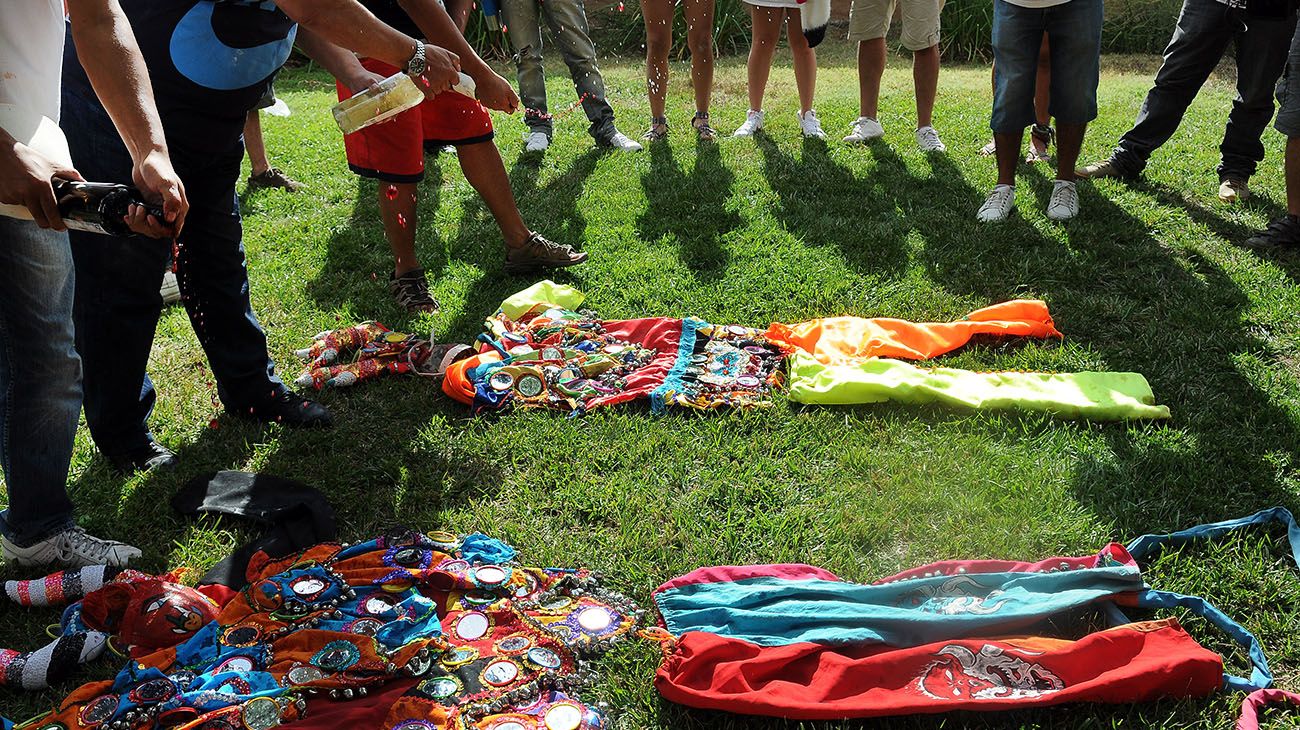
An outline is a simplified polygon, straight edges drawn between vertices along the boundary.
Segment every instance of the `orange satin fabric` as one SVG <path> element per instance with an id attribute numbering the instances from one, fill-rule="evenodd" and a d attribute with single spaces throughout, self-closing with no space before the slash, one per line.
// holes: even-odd
<path id="1" fill-rule="evenodd" d="M 792 324 L 773 323 L 766 332 L 767 338 L 786 350 L 801 349 L 811 354 L 819 361 L 828 365 L 854 364 L 871 357 L 886 357 L 913 360 L 925 360 L 950 352 L 965 345 L 976 334 L 1048 338 L 1063 336 L 1055 328 L 1046 303 L 1040 300 L 1013 300 L 974 311 L 961 321 L 945 323 L 918 323 L 892 318 L 833 317 Z"/>

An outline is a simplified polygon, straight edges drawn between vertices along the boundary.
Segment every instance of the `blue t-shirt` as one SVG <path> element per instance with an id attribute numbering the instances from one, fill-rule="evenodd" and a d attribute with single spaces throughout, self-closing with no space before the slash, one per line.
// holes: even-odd
<path id="1" fill-rule="evenodd" d="M 239 139 L 247 112 L 254 109 L 275 74 L 289 57 L 298 26 L 270 0 L 119 0 L 134 31 L 151 78 L 155 99 L 171 149 L 185 151 L 223 150 Z M 96 98 L 69 42 L 64 67 L 64 85 L 88 99 Z"/>

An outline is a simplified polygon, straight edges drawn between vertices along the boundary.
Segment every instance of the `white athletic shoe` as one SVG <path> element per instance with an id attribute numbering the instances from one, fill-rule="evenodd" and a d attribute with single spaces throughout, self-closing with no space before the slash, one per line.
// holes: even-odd
<path id="1" fill-rule="evenodd" d="M 617 132 L 607 141 L 606 145 L 612 148 L 620 150 L 633 152 L 642 150 L 643 146 L 620 132 Z"/>
<path id="2" fill-rule="evenodd" d="M 798 118 L 803 136 L 821 139 L 825 139 L 826 135 L 814 110 L 810 110 L 805 113 L 796 113 Z"/>
<path id="3" fill-rule="evenodd" d="M 763 128 L 764 118 L 764 114 L 762 111 L 748 110 L 746 121 L 738 128 L 734 132 L 733 136 L 738 137 L 750 137 Z"/>
<path id="4" fill-rule="evenodd" d="M 917 129 L 915 133 L 916 140 L 920 149 L 925 152 L 946 152 L 946 146 L 935 129 L 931 126 L 925 126 Z"/>
<path id="5" fill-rule="evenodd" d="M 528 152 L 543 152 L 549 147 L 550 141 L 549 137 L 544 132 L 531 132 L 527 137 L 525 150 Z"/>
<path id="6" fill-rule="evenodd" d="M 74 527 L 25 548 L 18 547 L 5 538 L 0 538 L 0 548 L 6 564 L 22 568 L 55 567 L 66 569 L 77 569 L 90 566 L 105 565 L 116 567 L 124 567 L 133 559 L 142 555 L 139 549 L 122 543 L 91 536 L 79 527 Z"/>
<path id="7" fill-rule="evenodd" d="M 989 223 L 1003 221 L 1011 214 L 1015 207 L 1015 186 L 999 184 L 992 191 L 977 213 L 977 219 L 981 222 Z"/>
<path id="8" fill-rule="evenodd" d="M 175 304 L 181 300 L 178 281 L 175 273 L 168 269 L 164 274 L 161 284 L 160 293 L 165 306 Z"/>
<path id="9" fill-rule="evenodd" d="M 1079 202 L 1077 189 L 1075 181 L 1056 180 L 1047 208 L 1046 213 L 1048 218 L 1055 221 L 1064 221 L 1069 220 L 1077 216 L 1079 212 Z"/>
<path id="10" fill-rule="evenodd" d="M 852 123 L 852 132 L 843 138 L 844 143 L 860 144 L 883 137 L 884 133 L 882 125 L 875 119 L 867 117 L 860 117 Z"/>

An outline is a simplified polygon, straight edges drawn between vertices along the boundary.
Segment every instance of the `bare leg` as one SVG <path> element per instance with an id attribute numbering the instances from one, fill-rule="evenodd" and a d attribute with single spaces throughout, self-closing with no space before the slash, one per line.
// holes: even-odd
<path id="1" fill-rule="evenodd" d="M 1035 95 L 1035 115 L 1037 124 L 1043 127 L 1050 125 L 1050 100 L 1051 60 L 1048 36 L 1044 34 L 1038 60 Z M 1033 148 L 1040 156 L 1046 155 L 1048 148 L 1048 143 L 1031 134 L 1031 144 Z"/>
<path id="2" fill-rule="evenodd" d="M 784 9 L 749 5 L 752 22 L 752 41 L 747 63 L 749 108 L 755 111 L 761 111 L 766 87 L 769 78 L 773 57 L 780 37 L 781 25 L 784 15 Z"/>
<path id="3" fill-rule="evenodd" d="M 647 85 L 651 116 L 657 118 L 664 117 L 669 78 L 669 68 L 668 57 L 671 50 L 674 6 L 671 0 L 641 0 L 641 6 L 646 29 Z"/>
<path id="4" fill-rule="evenodd" d="M 1058 163 L 1057 180 L 1073 181 L 1076 177 L 1076 166 L 1088 124 L 1067 124 L 1058 122 L 1057 132 L 1058 136 Z"/>
<path id="5" fill-rule="evenodd" d="M 532 233 L 523 221 L 515 201 L 513 192 L 502 160 L 494 142 L 489 141 L 475 144 L 458 146 L 457 156 L 466 178 L 479 194 L 495 218 L 507 247 L 516 248 L 522 245 Z"/>
<path id="6" fill-rule="evenodd" d="M 247 113 L 244 129 L 244 139 L 246 149 L 250 162 L 252 176 L 256 176 L 265 172 L 271 167 L 267 155 L 260 122 L 260 111 L 254 110 Z"/>
<path id="7" fill-rule="evenodd" d="M 710 107 L 714 73 L 714 56 L 712 34 L 714 23 L 715 0 L 683 0 L 684 10 L 687 27 L 687 41 L 691 56 L 692 80 L 696 111 L 707 114 Z"/>
<path id="8" fill-rule="evenodd" d="M 917 106 L 917 128 L 932 126 L 932 115 L 936 97 L 940 66 L 940 57 L 938 45 L 914 52 L 913 74 Z"/>
<path id="9" fill-rule="evenodd" d="M 884 38 L 859 41 L 857 52 L 860 98 L 860 116 L 877 119 L 880 88 L 882 76 L 886 65 L 886 46 Z"/>
<path id="10" fill-rule="evenodd" d="M 1020 151 L 1023 138 L 1023 129 L 1010 133 L 994 133 L 994 139 L 996 146 L 996 157 L 998 168 L 998 185 L 1014 185 L 1016 168 L 1019 162 Z"/>
<path id="11" fill-rule="evenodd" d="M 817 75 L 817 62 L 815 49 L 810 47 L 802 31 L 800 9 L 788 9 L 786 13 L 786 34 L 793 56 L 794 69 L 802 113 L 806 113 L 813 109 Z"/>
<path id="12" fill-rule="evenodd" d="M 414 183 L 388 183 L 380 180 L 378 198 L 379 208 L 387 239 L 395 259 L 394 274 L 399 277 L 420 267 L 415 251 L 417 220 L 418 185 Z"/>

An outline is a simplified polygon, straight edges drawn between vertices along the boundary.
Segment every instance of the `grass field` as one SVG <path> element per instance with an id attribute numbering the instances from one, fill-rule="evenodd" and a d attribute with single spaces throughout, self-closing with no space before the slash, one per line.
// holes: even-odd
<path id="1" fill-rule="evenodd" d="M 1046 167 L 1021 171 L 1018 216 L 997 228 L 977 225 L 973 215 L 995 178 L 992 162 L 975 154 L 987 137 L 989 82 L 986 68 L 946 69 L 936 117 L 950 152 L 928 158 L 914 148 L 909 70 L 897 59 L 884 84 L 885 144 L 855 149 L 837 143 L 856 113 L 855 73 L 844 51 L 826 53 L 817 105 L 832 140 L 825 144 L 800 140 L 788 54 L 779 56 L 770 91 L 768 135 L 699 146 L 690 132 L 686 68 L 674 64 L 671 142 L 631 156 L 593 150 L 580 113 L 559 122 L 555 145 L 543 159 L 521 156 L 522 121 L 498 116 L 498 139 L 525 217 L 538 231 L 589 250 L 590 262 L 556 278 L 584 289 L 589 306 L 612 318 L 670 314 L 756 325 L 843 313 L 946 321 L 1005 298 L 1046 298 L 1066 340 L 971 346 L 942 362 L 970 369 L 1142 371 L 1174 415 L 1167 424 L 1091 424 L 1030 415 L 905 407 L 815 408 L 785 403 L 758 412 L 652 415 L 643 407 L 618 408 L 574 420 L 549 412 L 472 419 L 425 380 L 394 380 L 324 394 L 338 421 L 332 431 L 298 432 L 216 417 L 202 353 L 180 308 L 164 315 L 150 367 L 161 394 L 153 420 L 158 437 L 184 459 L 179 472 L 114 479 L 82 430 L 70 483 L 87 528 L 142 546 L 147 569 L 210 565 L 249 534 L 233 522 L 180 520 L 166 506 L 179 484 L 206 471 L 227 468 L 271 472 L 322 487 L 338 509 L 346 540 L 396 524 L 488 533 L 513 543 L 527 564 L 593 566 L 642 602 L 660 582 L 703 565 L 807 561 L 861 582 L 936 559 L 1086 554 L 1108 542 L 1283 505 L 1296 509 L 1300 452 L 1300 258 L 1260 256 L 1235 245 L 1282 210 L 1281 136 L 1271 130 L 1252 203 L 1230 208 L 1215 199 L 1217 146 L 1232 93 L 1227 79 L 1215 79 L 1140 184 L 1083 183 L 1081 219 L 1062 227 L 1042 215 L 1053 178 Z M 420 252 L 444 309 L 432 318 L 401 315 L 385 291 L 389 257 L 374 211 L 375 187 L 349 174 L 331 117 L 332 84 L 320 74 L 299 69 L 278 84 L 295 115 L 264 122 L 275 162 L 311 187 L 300 195 L 260 192 L 243 199 L 254 302 L 286 380 L 299 372 L 292 353 L 319 331 L 369 318 L 450 341 L 469 341 L 503 297 L 533 282 L 502 274 L 503 251 L 494 224 L 448 154 L 431 160 L 419 222 Z M 1283 688 L 1300 689 L 1300 583 L 1279 529 L 1160 557 L 1148 572 L 1157 587 L 1205 595 L 1260 636 Z M 1206 700 L 806 727 L 1230 728 L 1241 697 L 1222 695 Z M 650 645 L 626 645 L 601 662 L 600 691 L 629 728 L 744 728 L 805 727 L 683 710 L 660 701 L 649 683 L 658 657 Z M 1145 70 L 1111 70 L 1103 79 L 1101 118 L 1089 133 L 1085 158 L 1101 157 L 1132 121 L 1151 76 Z M 624 132 L 639 133 L 648 116 L 639 64 L 610 62 L 605 77 Z M 742 122 L 745 106 L 743 59 L 720 65 L 714 115 L 726 133 Z M 55 614 L 0 608 L 0 646 L 36 647 Z M 28 696 L 2 691 L 1 713 L 22 719 L 49 705 L 57 692 Z M 1195 634 L 1243 672 L 1244 656 L 1201 621 L 1188 620 Z M 567 78 L 551 77 L 553 107 L 572 100 Z M 76 679 L 108 676 L 114 665 L 104 659 Z"/>

